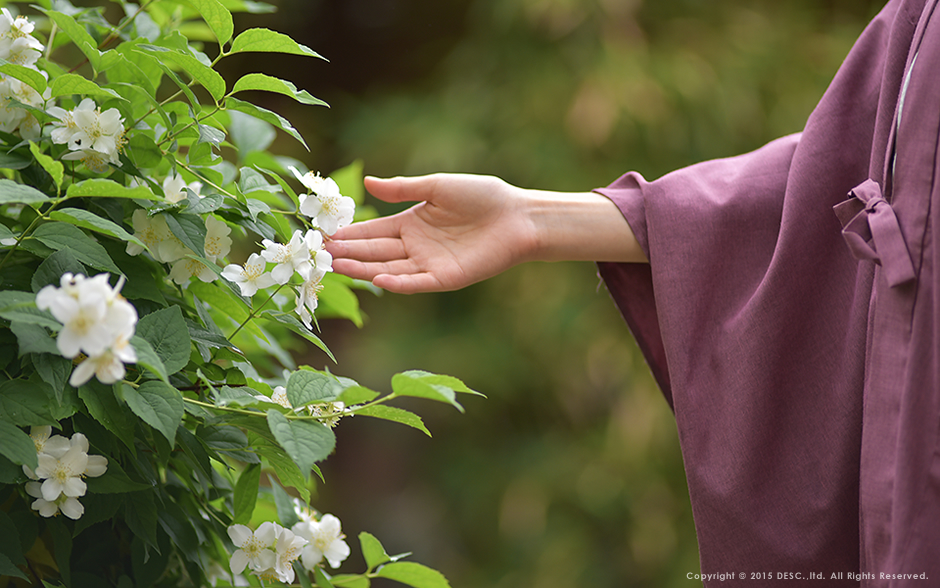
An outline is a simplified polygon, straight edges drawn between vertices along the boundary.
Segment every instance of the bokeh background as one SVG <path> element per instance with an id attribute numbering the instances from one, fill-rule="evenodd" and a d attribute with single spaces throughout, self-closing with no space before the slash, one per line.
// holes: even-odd
<path id="1" fill-rule="evenodd" d="M 310 153 L 282 135 L 274 148 L 326 173 L 361 158 L 368 174 L 389 175 L 452 171 L 493 174 L 524 187 L 580 191 L 605 185 L 634 169 L 650 179 L 697 161 L 747 152 L 778 136 L 799 131 L 858 34 L 885 2 L 874 0 L 331 0 L 276 0 L 277 14 L 239 16 L 236 27 L 265 26 L 287 33 L 331 60 L 244 55 L 223 61 L 229 77 L 256 70 L 286 78 L 330 103 L 331 109 L 303 107 L 269 96 L 251 97 L 289 118 L 310 144 Z M 419 368 L 457 376 L 489 398 L 466 398 L 466 415 L 442 405 L 406 405 L 423 415 L 435 438 L 385 422 L 347 419 L 338 427 L 338 452 L 322 465 L 327 482 L 318 488 L 317 507 L 340 516 L 355 552 L 347 566 L 356 570 L 357 533 L 370 530 L 393 552 L 412 550 L 417 560 L 444 571 L 455 588 L 671 587 L 695 585 L 686 575 L 698 571 L 697 547 L 674 422 L 628 332 L 590 263 L 529 264 L 459 292 L 432 295 L 363 297 L 368 319 L 363 329 L 323 320 L 323 334 L 339 360 L 332 370 L 384 391 L 393 372 Z M 303 360 L 322 368 L 328 360 L 313 351 Z M 384 215 L 396 210 L 371 200 Z"/>

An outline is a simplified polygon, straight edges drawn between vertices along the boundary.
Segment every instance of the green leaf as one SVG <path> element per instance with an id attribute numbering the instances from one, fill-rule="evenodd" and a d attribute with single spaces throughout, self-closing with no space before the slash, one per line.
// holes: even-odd
<path id="1" fill-rule="evenodd" d="M 87 408 L 89 414 L 106 428 L 117 436 L 132 452 L 136 453 L 134 442 L 134 424 L 128 416 L 128 411 L 118 403 L 111 386 L 106 386 L 93 379 L 78 390 L 79 396 Z"/>
<path id="2" fill-rule="evenodd" d="M 22 546 L 20 535 L 15 523 L 6 512 L 0 511 L 0 553 L 7 555 L 17 565 L 26 565 L 26 560 Z"/>
<path id="3" fill-rule="evenodd" d="M 87 269 L 67 248 L 53 253 L 40 264 L 33 276 L 31 280 L 31 287 L 35 293 L 43 287 L 47 285 L 59 286 L 61 276 L 66 273 L 87 275 Z"/>
<path id="4" fill-rule="evenodd" d="M 49 353 L 38 354 L 33 356 L 33 363 L 41 379 L 49 385 L 52 389 L 57 403 L 61 406 L 63 405 L 63 393 L 70 374 L 72 369 L 72 363 L 69 359 L 59 356 L 57 350 L 55 354 Z"/>
<path id="5" fill-rule="evenodd" d="M 331 429 L 321 424 L 297 421 L 290 421 L 281 413 L 271 408 L 267 413 L 269 427 L 278 442 L 297 465 L 302 472 L 309 472 L 315 463 L 324 459 L 332 452 L 335 446 L 335 435 Z"/>
<path id="6" fill-rule="evenodd" d="M 394 580 L 406 584 L 415 588 L 451 588 L 445 577 L 439 572 L 421 564 L 410 562 L 395 562 L 383 566 L 378 572 L 378 576 Z"/>
<path id="7" fill-rule="evenodd" d="M 51 86 L 51 98 L 71 95 L 96 96 L 126 100 L 113 90 L 101 87 L 94 82 L 80 75 L 67 73 L 54 79 Z"/>
<path id="8" fill-rule="evenodd" d="M 409 411 L 395 407 L 380 405 L 374 405 L 356 410 L 355 414 L 397 422 L 412 427 L 421 431 L 431 438 L 431 433 L 430 433 L 419 416 Z"/>
<path id="9" fill-rule="evenodd" d="M 226 135 L 225 132 L 214 127 L 207 125 L 199 124 L 198 126 L 199 136 L 198 143 L 208 143 L 215 147 L 219 147 L 220 143 L 225 140 Z"/>
<path id="10" fill-rule="evenodd" d="M 58 210 L 52 211 L 49 215 L 51 219 L 67 223 L 96 232 L 113 237 L 125 242 L 131 242 L 146 248 L 145 244 L 115 223 L 99 216 L 86 210 L 74 208 L 64 208 Z"/>
<path id="11" fill-rule="evenodd" d="M 163 381 L 168 383 L 168 375 L 165 367 L 161 359 L 148 341 L 136 334 L 130 342 L 136 353 L 137 357 L 137 365 L 144 367 L 151 371 Z"/>
<path id="12" fill-rule="evenodd" d="M 294 504 L 290 495 L 269 475 L 268 480 L 274 496 L 279 520 L 281 525 L 289 528 L 300 521 L 294 509 Z"/>
<path id="13" fill-rule="evenodd" d="M 323 341 L 308 329 L 296 318 L 291 314 L 280 313 L 269 309 L 261 312 L 258 317 L 282 324 L 294 332 L 302 336 L 314 344 L 328 355 L 335 363 L 336 359 Z"/>
<path id="14" fill-rule="evenodd" d="M 38 384 L 34 381 L 15 379 L 0 383 L 0 411 L 6 422 L 19 426 L 57 425 L 58 424 L 49 411 L 49 397 L 44 390 L 45 384 Z"/>
<path id="15" fill-rule="evenodd" d="M 251 52 L 273 52 L 313 57 L 325 59 L 310 48 L 299 44 L 288 36 L 281 33 L 264 28 L 252 28 L 244 31 L 237 36 L 232 43 L 230 53 Z"/>
<path id="16" fill-rule="evenodd" d="M 123 398 L 132 411 L 145 422 L 162 433 L 167 439 L 171 445 L 175 444 L 175 438 L 177 429 L 181 423 L 184 412 L 183 401 L 180 392 L 173 387 L 161 381 L 151 380 L 145 382 L 136 390 L 131 386 L 124 384 L 121 388 Z"/>
<path id="17" fill-rule="evenodd" d="M 95 71 L 101 70 L 101 54 L 97 48 L 97 44 L 90 34 L 86 31 L 84 27 L 76 22 L 74 18 L 61 12 L 40 9 L 66 34 L 88 59 Z"/>
<path id="18" fill-rule="evenodd" d="M 11 561 L 9 557 L 2 553 L 0 553 L 0 577 L 5 576 L 18 577 L 29 582 L 29 580 L 25 574 Z"/>
<path id="19" fill-rule="evenodd" d="M 30 149 L 33 155 L 43 168 L 49 173 L 56 185 L 57 189 L 60 189 L 64 176 L 64 167 L 62 163 L 43 153 L 40 146 L 30 140 Z"/>
<path id="20" fill-rule="evenodd" d="M 226 110 L 241 112 L 273 125 L 287 133 L 298 141 L 309 151 L 309 148 L 301 135 L 291 124 L 288 120 L 276 113 L 230 96 L 225 99 L 225 106 Z"/>
<path id="21" fill-rule="evenodd" d="M 378 539 L 366 531 L 359 534 L 359 539 L 364 559 L 369 570 L 372 570 L 380 565 L 391 561 L 391 559 Z"/>
<path id="22" fill-rule="evenodd" d="M 108 460 L 106 473 L 99 477 L 86 479 L 89 494 L 117 494 L 147 490 L 152 490 L 151 485 L 145 483 L 132 480 L 116 460 Z"/>
<path id="23" fill-rule="evenodd" d="M 327 577 L 325 573 L 320 566 L 316 566 L 314 571 L 315 581 L 318 588 L 334 588 L 334 586 Z"/>
<path id="24" fill-rule="evenodd" d="M 249 315 L 245 302 L 228 289 L 213 283 L 209 284 L 193 280 L 188 287 L 188 290 L 195 295 L 202 302 L 206 303 L 213 309 L 227 316 L 237 324 L 242 324 L 248 319 Z M 248 321 L 243 329 L 267 342 L 267 339 L 264 334 L 253 321 Z"/>
<path id="25" fill-rule="evenodd" d="M 38 458 L 35 444 L 31 438 L 23 431 L 6 420 L 0 420 L 0 455 L 2 455 L 15 464 L 20 465 L 25 465 L 34 470 L 38 467 Z"/>
<path id="26" fill-rule="evenodd" d="M 396 394 L 401 396 L 420 397 L 451 404 L 463 413 L 463 408 L 456 400 L 455 395 L 457 391 L 480 395 L 466 386 L 460 380 L 447 376 L 442 376 L 421 371 L 415 370 L 397 374 L 392 377 L 392 389 Z"/>
<path id="27" fill-rule="evenodd" d="M 204 64 L 191 54 L 152 45 L 139 45 L 140 49 L 146 51 L 165 64 L 173 64 L 185 71 L 190 77 L 204 87 L 217 103 L 226 95 L 226 84 L 222 76 L 210 67 Z M 213 0 L 202 0 L 209 2 Z"/>
<path id="28" fill-rule="evenodd" d="M 55 518 L 47 522 L 47 529 L 53 540 L 55 560 L 59 570 L 63 583 L 67 586 L 72 585 L 71 575 L 72 535 L 60 518 Z"/>
<path id="29" fill-rule="evenodd" d="M 363 327 L 363 322 L 358 297 L 350 288 L 334 277 L 331 272 L 322 279 L 323 289 L 318 295 L 318 300 L 322 305 L 322 309 L 318 306 L 317 313 L 324 317 L 333 316 L 350 320 L 358 327 Z"/>
<path id="30" fill-rule="evenodd" d="M 67 249 L 82 263 L 117 275 L 121 273 L 104 248 L 80 229 L 71 224 L 62 222 L 49 222 L 38 227 L 34 232 L 32 237 L 56 251 Z"/>
<path id="31" fill-rule="evenodd" d="M 310 501 L 310 492 L 305 475 L 291 459 L 286 455 L 282 449 L 271 442 L 253 433 L 250 437 L 251 445 L 256 453 L 268 461 L 280 481 L 283 485 L 295 488 L 305 502 Z"/>
<path id="32" fill-rule="evenodd" d="M 0 241 L 8 239 L 17 239 L 18 235 L 9 229 L 6 225 L 0 224 Z"/>
<path id="33" fill-rule="evenodd" d="M 36 69 L 22 65 L 11 63 L 4 60 L 0 59 L 0 72 L 9 76 L 17 79 L 31 87 L 40 95 L 44 93 L 47 87 L 47 82 L 45 77 Z"/>
<path id="34" fill-rule="evenodd" d="M 128 493 L 125 499 L 125 521 L 135 537 L 142 539 L 159 552 L 156 533 L 157 521 L 157 511 L 154 499 L 156 493 L 151 490 Z"/>
<path id="35" fill-rule="evenodd" d="M 49 201 L 49 198 L 43 193 L 29 186 L 7 179 L 0 179 L 0 205 L 21 203 L 26 204 L 35 208 Z M 4 167 L 1 163 L 0 167 Z"/>
<path id="36" fill-rule="evenodd" d="M 292 373 L 288 380 L 286 388 L 286 395 L 292 407 L 299 408 L 314 403 L 321 403 L 333 401 L 342 390 L 342 386 L 334 376 L 318 372 L 306 370 L 299 370 Z"/>
<path id="37" fill-rule="evenodd" d="M 205 224 L 200 217 L 194 215 L 184 214 L 166 214 L 164 217 L 172 233 L 188 248 L 200 256 L 204 255 L 204 248 L 207 231 Z"/>
<path id="38" fill-rule="evenodd" d="M 25 169 L 32 164 L 32 160 L 29 158 L 24 156 L 17 152 L 7 152 L 9 153 L 0 152 L 0 168 L 4 169 L 19 170 Z M 0 197 L 0 201 L 2 201 L 2 197 Z"/>
<path id="39" fill-rule="evenodd" d="M 42 326 L 57 331 L 63 327 L 48 311 L 42 311 L 37 308 L 32 299 L 31 301 L 6 305 L 0 302 L 0 317 L 11 321 L 15 321 Z"/>
<path id="40" fill-rule="evenodd" d="M 464 382 L 455 377 L 446 375 L 436 374 L 421 370 L 407 370 L 401 374 L 418 379 L 427 384 L 444 387 L 458 393 L 465 393 L 485 397 L 485 395 L 468 387 Z"/>
<path id="41" fill-rule="evenodd" d="M 162 200 L 162 196 L 157 196 L 146 186 L 126 187 L 112 180 L 97 178 L 74 183 L 67 189 L 66 194 L 69 198 L 84 197 L 141 199 L 154 201 Z"/>
<path id="42" fill-rule="evenodd" d="M 290 97 L 299 102 L 305 104 L 310 105 L 329 106 L 326 102 L 314 97 L 304 90 L 298 90 L 294 84 L 288 81 L 259 73 L 249 73 L 240 78 L 235 84 L 231 93 L 233 94 L 244 91 L 258 90 L 278 93 Z"/>
<path id="43" fill-rule="evenodd" d="M 201 14 L 206 23 L 212 30 L 221 45 L 229 41 L 232 37 L 234 30 L 234 26 L 231 12 L 217 0 L 189 0 L 190 4 Z"/>
<path id="44" fill-rule="evenodd" d="M 163 158 L 163 153 L 151 137 L 143 133 L 136 133 L 129 139 L 126 151 L 130 159 L 140 168 L 150 168 L 159 165 Z"/>
<path id="45" fill-rule="evenodd" d="M 258 494 L 261 470 L 260 466 L 256 465 L 250 465 L 241 474 L 235 486 L 233 500 L 233 510 L 234 512 L 233 523 L 240 524 L 247 524 L 253 513 L 257 499 Z"/>
<path id="46" fill-rule="evenodd" d="M 46 329 L 40 326 L 30 323 L 23 323 L 18 321 L 14 321 L 10 323 L 10 328 L 17 338 L 19 347 L 18 358 L 28 353 L 35 353 L 40 354 L 44 353 L 59 354 L 55 339 L 51 337 Z"/>
<path id="47" fill-rule="evenodd" d="M 164 365 L 167 375 L 171 375 L 182 369 L 189 362 L 191 341 L 185 321 L 179 306 L 172 306 L 147 315 L 138 321 L 136 329 L 136 334 L 146 340 L 152 347 Z"/>
<path id="48" fill-rule="evenodd" d="M 345 588 L 370 588 L 370 581 L 367 577 L 354 575 L 340 574 L 332 577 L 333 585 L 339 585 Z"/>
<path id="49" fill-rule="evenodd" d="M 343 402 L 346 406 L 350 406 L 370 402 L 379 396 L 378 392 L 359 385 L 354 385 L 344 389 L 340 395 L 335 400 L 339 402 Z"/>

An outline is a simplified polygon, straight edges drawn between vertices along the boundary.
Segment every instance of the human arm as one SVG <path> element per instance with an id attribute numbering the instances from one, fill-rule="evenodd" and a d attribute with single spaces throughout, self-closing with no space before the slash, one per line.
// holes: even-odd
<path id="1" fill-rule="evenodd" d="M 387 202 L 419 202 L 414 206 L 396 215 L 355 224 L 339 230 L 327 246 L 334 259 L 334 270 L 355 278 L 370 280 L 377 286 L 401 293 L 455 290 L 493 276 L 517 264 L 529 261 L 559 261 L 564 260 L 646 262 L 646 258 L 626 220 L 612 201 L 597 193 L 567 193 L 522 189 L 495 177 L 457 174 L 435 174 L 428 176 L 386 179 L 366 178 L 365 184 L 370 193 Z"/>

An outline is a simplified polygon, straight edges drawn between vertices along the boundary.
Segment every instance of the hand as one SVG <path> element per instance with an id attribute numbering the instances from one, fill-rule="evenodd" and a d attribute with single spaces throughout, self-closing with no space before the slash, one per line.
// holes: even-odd
<path id="1" fill-rule="evenodd" d="M 429 176 L 387 179 L 365 178 L 365 188 L 376 197 L 387 202 L 418 201 L 416 205 L 396 215 L 354 224 L 339 230 L 326 245 L 334 258 L 333 267 L 337 272 L 359 279 L 370 280 L 378 287 L 401 293 L 455 290 L 493 276 L 518 263 L 530 259 L 538 244 L 537 230 L 527 213 L 527 191 L 513 186 L 495 177 L 453 174 L 437 174 Z"/>

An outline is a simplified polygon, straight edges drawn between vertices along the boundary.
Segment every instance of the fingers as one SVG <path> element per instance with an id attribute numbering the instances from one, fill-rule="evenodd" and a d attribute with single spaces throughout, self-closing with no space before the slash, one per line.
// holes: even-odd
<path id="1" fill-rule="evenodd" d="M 429 273 L 420 273 L 416 274 L 400 275 L 381 274 L 376 276 L 371 282 L 376 286 L 389 291 L 402 294 L 410 294 L 422 292 L 434 292 L 447 290 L 436 277 Z"/>
<path id="2" fill-rule="evenodd" d="M 343 258 L 366 262 L 378 262 L 402 259 L 407 257 L 404 244 L 400 239 L 392 238 L 371 238 L 369 239 L 337 240 L 326 242 L 326 248 L 335 260 Z"/>
<path id="3" fill-rule="evenodd" d="M 383 274 L 400 275 L 415 274 L 422 271 L 412 260 L 402 259 L 379 262 L 365 262 L 354 259 L 341 259 L 333 259 L 332 269 L 336 272 L 347 276 L 351 278 L 372 281 L 375 277 Z"/>
<path id="4" fill-rule="evenodd" d="M 413 177 L 398 177 L 385 179 L 368 176 L 364 179 L 364 185 L 371 194 L 383 201 L 393 203 L 415 201 L 424 201 L 432 199 L 439 179 L 436 175 Z"/>

